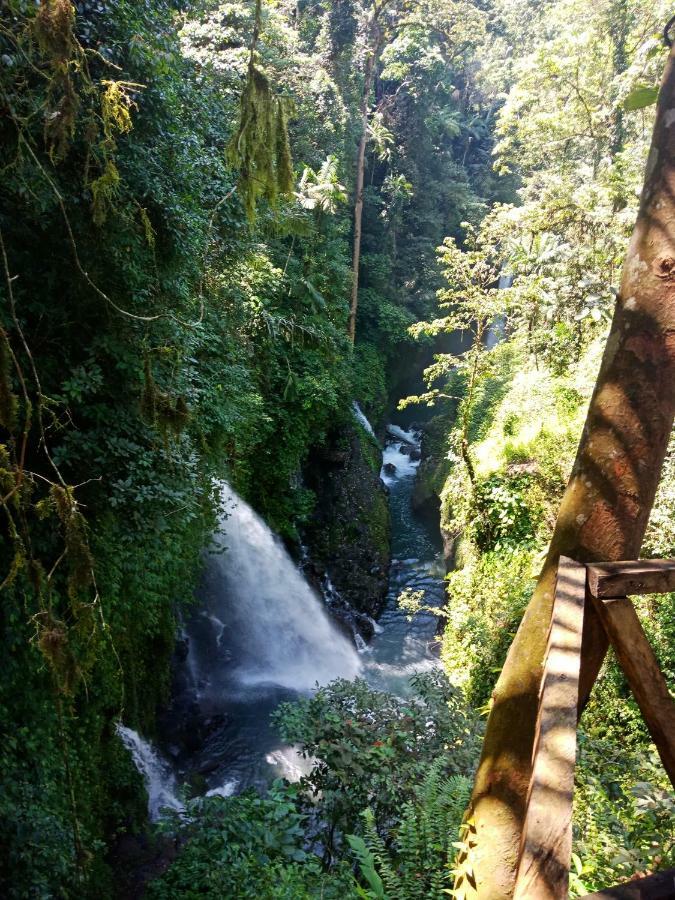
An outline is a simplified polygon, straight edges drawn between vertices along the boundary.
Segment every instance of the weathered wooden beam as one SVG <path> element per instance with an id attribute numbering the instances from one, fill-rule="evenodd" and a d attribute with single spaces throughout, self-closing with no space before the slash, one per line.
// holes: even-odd
<path id="1" fill-rule="evenodd" d="M 595 599 L 595 605 L 617 657 L 641 711 L 671 782 L 675 788 L 675 705 L 650 644 L 643 630 L 632 602 L 626 597 L 618 599 Z"/>
<path id="2" fill-rule="evenodd" d="M 580 667 L 586 581 L 586 567 L 562 556 L 559 565 L 547 650 L 544 663 L 533 755 L 532 771 L 522 834 L 513 900 L 567 900 L 572 843 L 572 812 Z"/>
<path id="3" fill-rule="evenodd" d="M 603 598 L 620 598 L 637 594 L 664 593 L 675 591 L 675 560 L 638 560 L 607 563 L 588 564 L 588 587 L 593 596 Z"/>
<path id="4" fill-rule="evenodd" d="M 675 896 L 675 869 L 670 869 L 647 877 L 631 881 L 584 896 L 581 900 L 673 900 Z"/>

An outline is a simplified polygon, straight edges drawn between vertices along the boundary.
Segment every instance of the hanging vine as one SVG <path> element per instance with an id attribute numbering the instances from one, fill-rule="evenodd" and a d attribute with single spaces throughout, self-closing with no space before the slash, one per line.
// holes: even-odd
<path id="1" fill-rule="evenodd" d="M 276 94 L 267 75 L 256 64 L 256 50 L 261 30 L 262 0 L 256 0 L 253 35 L 251 41 L 246 84 L 241 97 L 239 124 L 228 149 L 228 160 L 239 172 L 239 190 L 250 222 L 254 220 L 257 202 L 262 198 L 275 207 L 280 195 L 291 195 L 294 187 L 293 170 L 288 131 L 288 116 L 292 108 L 289 100 Z"/>

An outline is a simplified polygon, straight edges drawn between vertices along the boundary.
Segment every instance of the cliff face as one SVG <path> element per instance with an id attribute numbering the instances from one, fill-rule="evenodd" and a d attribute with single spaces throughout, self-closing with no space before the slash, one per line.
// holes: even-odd
<path id="1" fill-rule="evenodd" d="M 332 436 L 325 446 L 312 452 L 305 474 L 306 483 L 316 494 L 315 511 L 304 535 L 314 576 L 325 581 L 327 576 L 341 598 L 359 613 L 374 617 L 380 612 L 386 599 L 390 553 L 390 528 L 386 489 L 380 479 L 381 452 L 375 441 L 360 427 L 349 425 Z M 367 632 L 368 627 L 359 621 L 360 630 Z"/>

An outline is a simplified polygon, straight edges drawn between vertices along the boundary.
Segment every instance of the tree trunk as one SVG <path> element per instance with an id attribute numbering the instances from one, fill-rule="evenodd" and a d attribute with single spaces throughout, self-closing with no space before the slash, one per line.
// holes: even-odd
<path id="1" fill-rule="evenodd" d="M 351 301 L 348 324 L 348 335 L 353 344 L 355 340 L 356 320 L 358 307 L 359 269 L 361 245 L 364 179 L 365 169 L 365 155 L 368 133 L 369 103 L 374 79 L 376 63 L 381 49 L 381 43 L 380 34 L 374 14 L 368 30 L 369 34 L 373 36 L 373 43 L 366 59 L 365 68 L 364 86 L 360 110 L 361 118 L 361 132 L 357 154 L 356 169 L 353 248 Z"/>
<path id="2" fill-rule="evenodd" d="M 625 175 L 625 165 L 620 155 L 624 152 L 626 133 L 623 106 L 617 105 L 614 111 L 610 152 L 614 176 L 613 199 L 613 209 L 615 213 L 625 208 L 628 202 Z M 612 43 L 612 58 L 613 72 L 615 76 L 622 75 L 627 69 L 629 65 L 627 42 L 629 31 L 629 19 L 628 0 L 614 0 L 609 11 L 609 30 Z"/>
<path id="3" fill-rule="evenodd" d="M 673 50 L 664 77 L 638 218 L 625 262 L 619 298 L 573 470 L 562 504 L 544 568 L 495 688 L 492 707 L 470 808 L 475 886 L 468 894 L 489 900 L 511 898 L 529 777 L 542 664 L 546 645 L 558 559 L 561 553 L 580 562 L 637 558 L 656 491 L 675 413 L 675 71 Z M 603 631 L 590 620 L 584 642 L 585 682 L 589 682 L 607 650 Z"/>

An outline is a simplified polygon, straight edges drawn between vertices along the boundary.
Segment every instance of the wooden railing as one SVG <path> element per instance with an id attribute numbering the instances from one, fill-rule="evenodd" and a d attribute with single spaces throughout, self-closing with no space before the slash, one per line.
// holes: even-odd
<path id="1" fill-rule="evenodd" d="M 572 848 L 572 811 L 577 723 L 598 672 L 606 645 L 604 637 L 598 640 L 597 629 L 602 628 L 624 672 L 669 777 L 675 788 L 675 705 L 629 596 L 675 591 L 675 560 L 644 560 L 584 565 L 562 556 L 559 566 L 547 650 L 543 669 L 530 782 L 523 825 L 513 900 L 567 900 Z M 587 897 L 623 900 L 664 900 L 675 897 L 675 869 L 599 892 Z M 603 651 L 596 659 L 586 659 L 587 649 L 600 646 Z"/>

